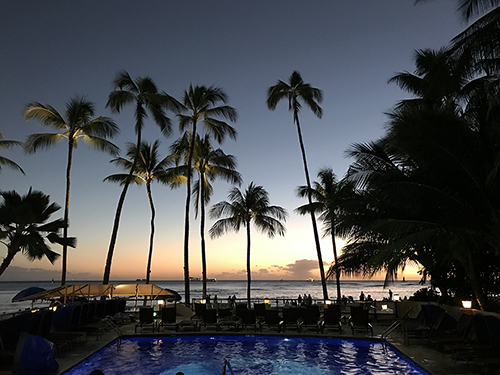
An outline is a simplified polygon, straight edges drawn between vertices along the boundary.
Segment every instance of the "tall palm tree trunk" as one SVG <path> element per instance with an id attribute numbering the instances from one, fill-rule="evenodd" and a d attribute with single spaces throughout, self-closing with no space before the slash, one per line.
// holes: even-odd
<path id="1" fill-rule="evenodd" d="M 204 180 L 202 181 L 200 177 L 201 184 L 200 189 L 201 196 L 200 199 L 201 206 L 200 229 L 201 246 L 202 274 L 203 292 L 202 290 L 203 299 L 206 299 L 207 293 L 207 267 L 206 258 L 205 235 L 205 230 L 204 232 L 205 224 L 205 206 L 204 202 L 205 198 L 205 193 Z"/>
<path id="2" fill-rule="evenodd" d="M 146 284 L 150 284 L 150 279 L 152 259 L 155 228 L 155 210 L 152 196 L 151 187 L 151 183 L 147 181 L 146 186 L 148 198 L 150 204 L 151 212 L 151 221 L 150 225 L 151 227 L 150 236 L 150 240 L 148 258 L 146 276 Z"/>
<path id="3" fill-rule="evenodd" d="M 318 260 L 324 300 L 328 300 L 328 294 L 324 269 L 321 250 L 316 220 L 314 213 L 311 210 L 311 214 L 310 212 L 312 222 L 314 238 L 316 247 Z M 304 145 L 298 116 L 297 111 L 294 111 L 294 120 L 296 124 L 298 133 L 299 140 L 302 156 L 307 186 L 308 188 L 308 202 L 311 207 L 312 205 L 312 200 L 311 193 L 312 189 L 307 164 L 305 149 Z"/>
<path id="4" fill-rule="evenodd" d="M 63 237 L 66 243 L 68 237 L 69 215 L 70 189 L 70 180 L 72 160 L 73 150 L 73 140 L 70 136 L 68 148 L 68 156 L 66 176 L 66 194 L 65 201 L 64 220 Z M 63 244 L 62 261 L 61 286 L 66 285 L 67 261 L 67 243 Z"/>
<path id="5" fill-rule="evenodd" d="M 250 259 L 251 251 L 251 235 L 250 222 L 251 221 L 247 222 L 247 304 L 248 308 L 251 308 L 251 257 Z"/>
<path id="6" fill-rule="evenodd" d="M 187 178 L 187 193 L 185 209 L 185 222 L 184 245 L 184 273 L 185 295 L 185 301 L 188 305 L 191 303 L 190 292 L 189 267 L 189 219 L 190 209 L 191 187 L 191 180 L 192 160 L 193 156 L 195 139 L 196 129 L 196 121 L 197 120 L 193 121 L 193 125 L 189 148 Z"/>
<path id="7" fill-rule="evenodd" d="M 335 275 L 336 279 L 337 295 L 337 303 L 340 303 L 341 299 L 340 277 L 340 270 L 338 267 L 338 257 L 336 245 L 335 240 L 335 236 L 332 230 L 332 237 L 331 235 L 332 240 L 334 257 L 335 265 Z"/>
<path id="8" fill-rule="evenodd" d="M 138 126 L 136 126 L 137 132 L 137 143 L 136 152 L 128 177 L 121 194 L 118 202 L 117 209 L 115 215 L 111 238 L 106 261 L 103 279 L 103 284 L 109 284 L 112 260 L 117 238 L 121 214 L 123 207 L 126 195 L 135 170 L 140 149 L 139 146 L 141 143 L 141 128 Z"/>

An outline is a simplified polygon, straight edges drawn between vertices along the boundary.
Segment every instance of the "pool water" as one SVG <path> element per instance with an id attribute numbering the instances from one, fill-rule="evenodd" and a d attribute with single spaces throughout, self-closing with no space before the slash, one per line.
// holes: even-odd
<path id="1" fill-rule="evenodd" d="M 176 337 L 140 337 L 124 338 L 119 346 L 115 341 L 65 374 L 74 375 L 88 375 L 93 369 L 101 369 L 105 375 L 119 374 L 174 375 L 178 372 L 182 372 L 186 375 L 221 375 L 224 359 L 229 359 L 234 375 L 311 375 L 354 374 L 358 375 L 373 374 L 395 374 L 424 375 L 428 374 L 389 345 L 385 347 L 382 343 L 375 341 L 296 337 L 260 336 L 178 336 Z"/>

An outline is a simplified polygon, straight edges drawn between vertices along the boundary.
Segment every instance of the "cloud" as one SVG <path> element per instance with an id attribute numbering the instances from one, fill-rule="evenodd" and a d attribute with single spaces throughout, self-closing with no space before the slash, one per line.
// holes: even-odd
<path id="1" fill-rule="evenodd" d="M 15 266 L 9 266 L 0 278 L 1 281 L 43 281 L 60 280 L 61 272 L 60 270 L 50 270 L 39 268 L 26 268 Z M 67 280 L 98 280 L 99 276 L 94 274 L 88 273 L 79 273 L 67 272 Z"/>
<path id="2" fill-rule="evenodd" d="M 302 280 L 301 279 L 315 278 L 319 278 L 318 264 L 317 260 L 301 259 L 294 262 L 285 266 L 275 266 L 287 274 L 287 278 Z"/>

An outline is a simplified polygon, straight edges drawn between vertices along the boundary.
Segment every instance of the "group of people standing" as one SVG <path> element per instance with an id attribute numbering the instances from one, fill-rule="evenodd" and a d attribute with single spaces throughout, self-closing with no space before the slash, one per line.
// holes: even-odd
<path id="1" fill-rule="evenodd" d="M 310 294 L 306 295 L 305 292 L 303 297 L 299 294 L 297 301 L 298 305 L 303 306 L 311 306 L 312 304 L 312 298 Z"/>

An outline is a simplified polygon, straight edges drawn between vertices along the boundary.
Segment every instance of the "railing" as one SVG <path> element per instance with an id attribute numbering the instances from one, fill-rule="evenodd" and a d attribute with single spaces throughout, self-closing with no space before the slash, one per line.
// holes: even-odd
<path id="1" fill-rule="evenodd" d="M 399 321 L 394 321 L 381 335 L 382 343 L 384 351 L 385 352 L 387 348 L 386 343 L 387 345 L 387 339 L 392 332 L 398 328 L 401 324 L 401 322 Z"/>
<path id="2" fill-rule="evenodd" d="M 307 303 L 303 300 L 300 300 L 296 298 L 251 298 L 251 304 L 258 303 L 266 303 L 272 306 L 277 308 L 281 308 L 285 306 L 299 306 Z M 196 303 L 205 303 L 210 305 L 214 307 L 229 307 L 235 304 L 247 304 L 247 298 L 238 298 L 234 300 L 230 300 L 226 298 L 209 299 L 193 298 L 191 302 L 192 302 L 192 306 Z M 324 304 L 324 299 L 312 299 L 311 304 L 320 306 Z M 335 303 L 335 299 L 331 299 L 331 303 Z"/>
<path id="3" fill-rule="evenodd" d="M 225 359 L 223 365 L 222 371 L 222 375 L 226 375 L 226 371 L 227 369 L 229 370 L 228 374 L 234 375 L 234 373 L 229 362 L 229 359 Z"/>

